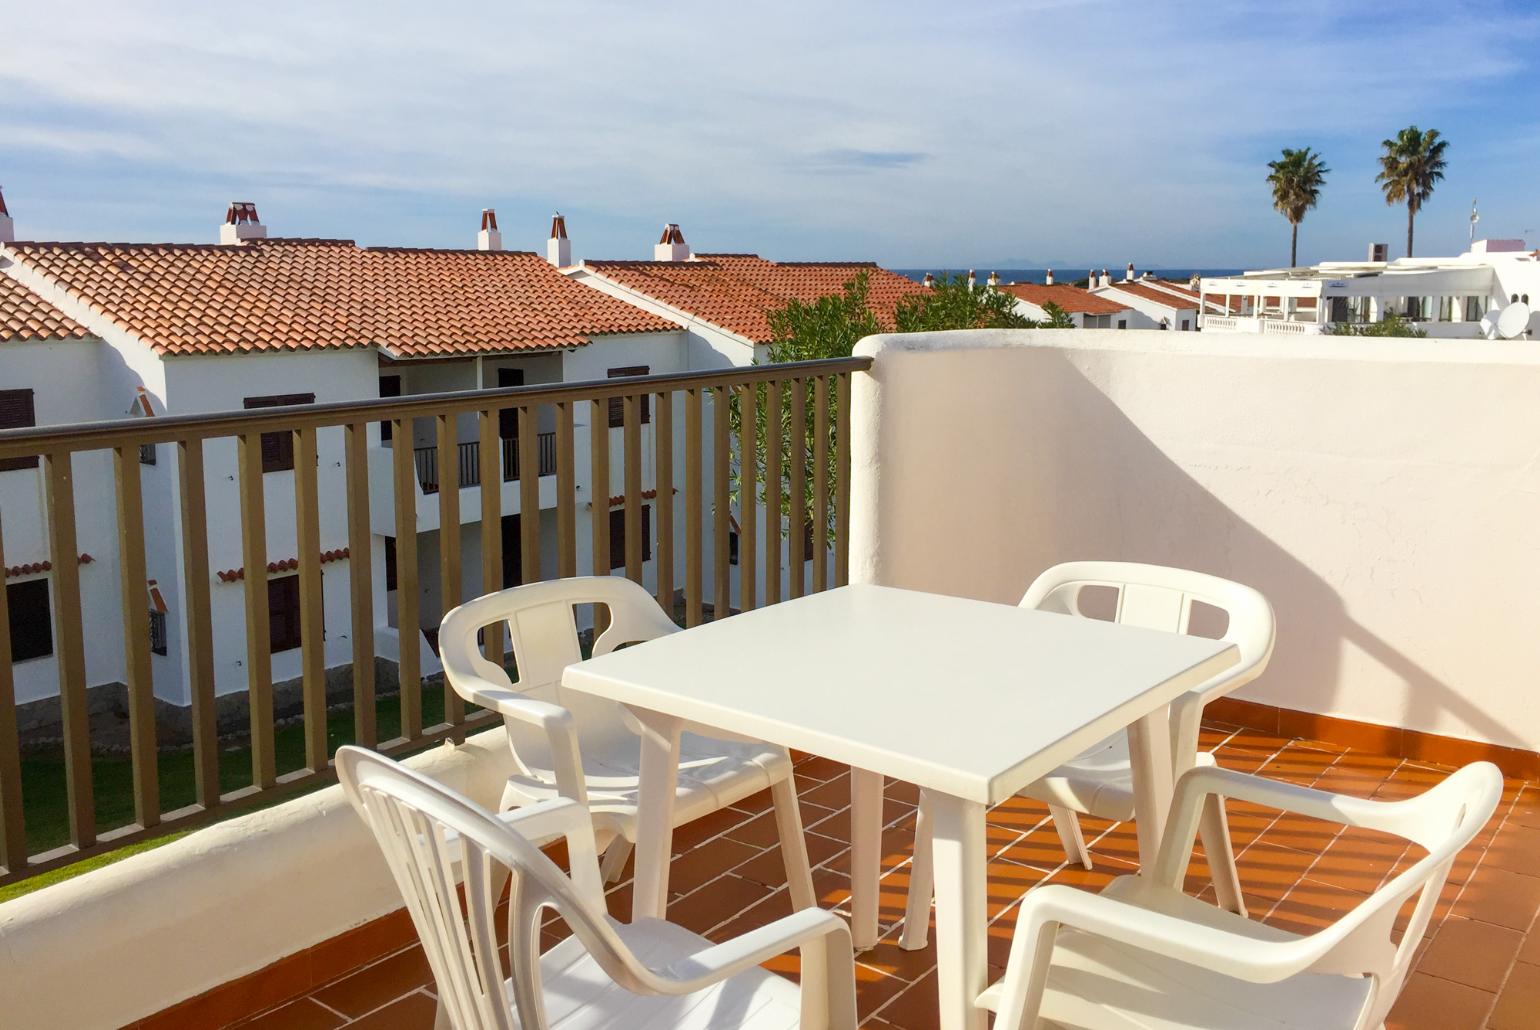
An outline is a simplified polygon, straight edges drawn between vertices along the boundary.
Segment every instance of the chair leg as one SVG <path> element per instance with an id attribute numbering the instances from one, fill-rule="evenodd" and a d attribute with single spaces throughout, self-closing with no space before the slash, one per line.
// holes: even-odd
<path id="1" fill-rule="evenodd" d="M 633 850 L 633 844 L 622 836 L 616 835 L 603 852 L 601 871 L 601 881 L 607 884 L 618 882 L 623 873 L 624 867 Z"/>
<path id="2" fill-rule="evenodd" d="M 1223 799 L 1216 795 L 1210 795 L 1205 801 L 1200 815 L 1199 832 L 1219 906 L 1245 917 L 1248 913 L 1238 875 Z"/>
<path id="3" fill-rule="evenodd" d="M 446 1009 L 441 999 L 437 999 L 434 1026 L 434 1030 L 454 1030 Z"/>
<path id="4" fill-rule="evenodd" d="M 903 929 L 900 938 L 900 949 L 912 951 L 925 949 L 927 943 L 930 914 L 934 891 L 933 842 L 933 819 L 932 804 L 926 791 L 921 791 L 919 802 Z"/>
<path id="5" fill-rule="evenodd" d="M 795 910 L 815 907 L 816 899 L 812 882 L 810 862 L 793 778 L 789 775 L 774 782 L 771 789 L 776 820 L 791 901 Z"/>
<path id="6" fill-rule="evenodd" d="M 1088 870 L 1092 868 L 1092 859 L 1086 846 L 1076 813 L 1070 809 L 1050 804 L 1049 809 L 1056 830 L 1069 860 L 1079 864 Z"/>

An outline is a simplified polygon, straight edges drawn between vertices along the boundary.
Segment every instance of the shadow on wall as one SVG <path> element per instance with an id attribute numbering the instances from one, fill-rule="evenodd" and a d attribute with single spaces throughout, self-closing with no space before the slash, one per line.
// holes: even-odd
<path id="1" fill-rule="evenodd" d="M 1454 684 L 1403 650 L 1431 644 L 1395 615 L 1443 605 L 1449 618 L 1480 626 L 1463 604 L 1434 587 L 1449 580 L 1444 556 L 1436 556 L 1426 603 L 1416 585 L 1385 584 L 1398 595 L 1374 614 L 1402 643 L 1398 645 L 1355 618 L 1322 571 L 1360 594 L 1376 590 L 1374 551 L 1407 547 L 1416 573 L 1423 541 L 1399 540 L 1396 519 L 1370 501 L 1376 484 L 1361 482 L 1355 456 L 1325 453 L 1273 431 L 1266 447 L 1243 424 L 1278 408 L 1278 398 L 1245 394 L 1269 388 L 1265 379 L 1247 373 L 1208 385 L 1240 393 L 1174 420 L 1171 410 L 1192 400 L 1163 388 L 1183 372 L 1222 374 L 1224 358 L 1145 350 L 998 345 L 979 349 L 880 353 L 870 381 L 857 387 L 853 578 L 1014 604 L 1044 568 L 1071 559 L 1115 559 L 1187 567 L 1245 582 L 1261 590 L 1276 607 L 1280 637 L 1268 672 L 1240 695 L 1271 704 L 1533 748 L 1539 743 L 1511 713 L 1523 703 L 1476 681 Z M 1311 564 L 1216 495 L 1211 483 L 1251 512 L 1287 512 L 1279 521 Z M 862 403 L 876 403 L 878 463 L 863 445 Z M 1510 648 L 1498 626 L 1482 630 L 1490 643 Z M 1380 472 L 1394 477 L 1399 459 L 1392 457 Z M 861 524 L 875 498 L 876 519 Z M 879 418 L 882 411 L 906 412 L 903 418 Z M 1076 332 L 1080 339 L 1106 337 L 1104 333 Z M 1327 383 L 1320 403 L 1333 403 Z"/>

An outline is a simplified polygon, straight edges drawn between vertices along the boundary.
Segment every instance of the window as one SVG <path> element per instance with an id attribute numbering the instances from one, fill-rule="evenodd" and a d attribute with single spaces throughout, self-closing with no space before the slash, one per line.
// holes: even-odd
<path id="1" fill-rule="evenodd" d="M 268 579 L 268 592 L 270 649 L 273 654 L 298 648 L 302 645 L 300 606 L 299 575 L 295 574 Z"/>
<path id="2" fill-rule="evenodd" d="M 1453 321 L 1454 315 L 1454 298 L 1450 296 L 1443 296 L 1438 299 L 1438 320 L 1445 322 Z"/>
<path id="3" fill-rule="evenodd" d="M 1189 331 L 1191 327 L 1189 319 L 1182 319 L 1181 324 L 1181 331 Z"/>
<path id="4" fill-rule="evenodd" d="M 294 469 L 293 438 L 291 431 L 281 431 L 262 433 L 261 444 L 263 472 L 268 473 Z M 315 403 L 314 393 L 245 397 L 244 408 L 251 409 Z"/>
<path id="5" fill-rule="evenodd" d="M 609 400 L 608 408 L 610 428 L 622 427 L 624 423 L 624 398 L 614 397 Z M 607 374 L 608 378 L 643 376 L 649 375 L 649 366 L 632 366 L 610 369 Z M 645 424 L 650 421 L 650 396 L 645 393 L 641 395 L 640 412 L 640 423 Z"/>
<path id="6" fill-rule="evenodd" d="M 49 581 L 47 577 L 6 584 L 12 661 L 19 662 L 50 656 L 53 651 Z"/>
<path id="7" fill-rule="evenodd" d="M 147 443 L 140 446 L 139 460 L 142 465 L 157 465 L 157 446 L 152 443 Z"/>
<path id="8" fill-rule="evenodd" d="M 0 429 L 24 428 L 35 426 L 34 392 L 29 389 L 0 390 Z M 0 459 L 0 471 L 36 468 L 38 464 L 38 458 L 34 456 Z"/>
<path id="9" fill-rule="evenodd" d="M 625 507 L 612 509 L 609 516 L 610 556 L 610 569 L 624 568 L 626 562 Z M 644 563 L 652 558 L 651 547 L 650 505 L 642 505 L 640 523 L 641 531 L 641 559 Z"/>
<path id="10" fill-rule="evenodd" d="M 384 546 L 385 578 L 387 592 L 397 590 L 397 566 L 396 541 L 394 537 L 384 537 Z"/>
<path id="11" fill-rule="evenodd" d="M 735 566 L 739 564 L 740 558 L 740 534 L 735 530 L 730 530 L 728 540 L 729 560 L 729 564 Z"/>
<path id="12" fill-rule="evenodd" d="M 402 392 L 402 383 L 401 376 L 397 374 L 379 376 L 379 395 L 381 399 L 401 397 Z M 392 442 L 393 422 L 388 419 L 380 423 L 381 444 Z"/>
<path id="13" fill-rule="evenodd" d="M 1117 329 L 1127 329 L 1127 318 L 1117 320 Z"/>
<path id="14" fill-rule="evenodd" d="M 499 409 L 499 437 L 504 440 L 516 440 L 518 435 L 518 410 L 514 407 Z M 511 388 L 525 385 L 525 371 L 520 368 L 498 368 L 497 373 L 497 384 L 499 388 Z"/>
<path id="15" fill-rule="evenodd" d="M 502 564 L 503 586 L 508 587 L 523 584 L 522 563 L 522 535 L 520 514 L 503 516 L 501 524 L 502 548 Z"/>
<path id="16" fill-rule="evenodd" d="M 1486 315 L 1487 305 L 1487 298 L 1479 295 L 1465 297 L 1465 313 L 1464 317 L 1466 321 L 1478 322 Z"/>
<path id="17" fill-rule="evenodd" d="M 152 609 L 149 613 L 149 624 L 150 650 L 155 654 L 164 656 L 168 654 L 167 620 L 166 613 Z"/>

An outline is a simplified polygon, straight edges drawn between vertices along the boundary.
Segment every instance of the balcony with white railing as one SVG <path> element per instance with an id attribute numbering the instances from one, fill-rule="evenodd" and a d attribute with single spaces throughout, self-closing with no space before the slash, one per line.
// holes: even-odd
<path id="1" fill-rule="evenodd" d="M 1509 781 L 1493 823 L 1458 860 L 1390 1027 L 1455 1026 L 1443 1004 L 1458 997 L 1465 1026 L 1526 1025 L 1540 891 L 1530 854 L 1540 831 L 1540 715 L 1529 701 L 1540 641 L 1529 629 L 1531 586 L 1540 571 L 1533 516 L 1540 357 L 1480 340 L 1273 340 L 1219 328 L 1210 315 L 1206 335 L 1038 331 L 874 337 L 849 361 L 356 405 L 0 435 L 0 457 L 41 452 L 54 552 L 76 553 L 68 455 L 101 449 L 135 458 L 113 464 L 126 540 L 141 534 L 134 487 L 138 447 L 152 437 L 178 458 L 178 509 L 197 530 L 204 487 L 186 459 L 217 434 L 250 440 L 280 428 L 296 434 L 297 511 L 265 511 L 260 475 L 239 483 L 246 569 L 267 564 L 266 537 L 248 528 L 253 516 L 297 521 L 302 582 L 319 584 L 323 563 L 304 473 L 315 433 L 340 436 L 354 554 L 371 547 L 364 428 L 371 421 L 471 413 L 494 442 L 499 406 L 540 406 L 555 414 L 554 564 L 541 563 L 543 525 L 519 539 L 528 579 L 569 575 L 610 554 L 611 519 L 579 519 L 577 468 L 606 483 L 618 465 L 623 574 L 643 580 L 641 527 L 651 525 L 655 593 L 688 627 L 759 603 L 754 576 L 776 583 L 768 603 L 854 580 L 1013 604 L 1039 571 L 1066 558 L 1118 558 L 1199 569 L 1256 586 L 1275 607 L 1280 637 L 1267 673 L 1209 712 L 1203 742 L 1222 766 L 1369 797 L 1404 798 L 1466 760 L 1498 761 Z M 270 1026 L 433 1026 L 435 988 L 375 845 L 334 786 L 202 829 L 158 848 L 0 904 L 0 989 L 7 1026 L 216 1026 L 259 1015 Z M 165 771 L 154 733 L 156 685 L 142 675 L 148 632 L 125 637 L 129 746 L 113 776 L 132 785 L 116 826 L 99 821 L 91 790 L 109 791 L 89 716 L 76 565 L 59 575 L 59 681 L 66 734 L 55 772 L 69 840 L 43 853 L 28 843 L 40 768 L 20 776 L 13 727 L 0 717 L 5 879 L 15 882 L 121 842 L 214 820 L 222 810 L 327 782 L 335 744 L 351 738 L 392 752 L 472 798 L 495 807 L 513 763 L 502 731 L 483 714 L 445 705 L 414 653 L 400 655 L 397 687 L 375 689 L 370 617 L 337 620 L 308 604 L 300 617 L 348 636 L 355 716 L 329 728 L 319 632 L 307 634 L 295 756 L 274 733 L 264 651 L 251 649 L 252 741 L 237 752 L 243 782 L 230 790 L 210 679 L 200 674 L 209 632 L 198 618 L 173 618 L 172 636 L 189 635 L 194 731 L 186 789 Z M 1245 808 L 1231 811 L 1240 871 L 1257 919 L 1298 933 L 1321 927 L 1385 880 L 1404 858 L 1380 842 Z M 790 911 L 768 797 L 753 797 L 676 835 L 669 917 L 718 940 Z M 1139 861 L 1129 824 L 1085 820 L 1093 869 L 1068 866 L 1045 807 L 1016 798 L 988 814 L 990 963 L 1004 963 L 1021 898 L 1041 882 L 1096 888 Z M 857 956 L 858 1002 L 866 1026 L 914 1030 L 935 1024 L 936 952 L 898 949 L 915 824 L 913 788 L 887 783 L 879 945 Z M 821 759 L 798 755 L 797 778 L 819 903 L 849 911 L 850 773 Z M 803 534 L 782 534 L 781 490 L 764 494 L 772 514 L 739 521 L 737 545 L 753 570 L 733 597 L 727 575 L 734 476 L 740 467 L 809 499 L 835 561 L 803 579 Z M 643 436 L 633 400 L 613 454 L 609 432 L 575 443 L 574 414 L 644 392 L 655 398 L 652 497 L 642 477 Z M 395 521 L 414 517 L 422 484 L 407 433 L 385 453 Z M 814 415 L 767 434 L 736 430 L 720 397 Z M 184 548 L 187 609 L 197 614 L 211 574 L 196 542 Z M 377 563 L 332 563 L 367 613 Z M 419 564 L 399 555 L 397 596 L 417 596 Z M 617 915 L 628 911 L 629 873 L 609 895 Z M 125 593 L 120 618 L 141 629 L 138 599 Z M 458 576 L 460 555 L 440 552 L 438 575 Z M 10 710 L 8 662 L 0 661 L 0 708 Z M 496 454 L 476 453 L 479 474 L 500 474 Z M 267 595 L 244 582 L 245 601 L 266 611 Z M 483 546 L 502 547 L 484 517 Z"/>

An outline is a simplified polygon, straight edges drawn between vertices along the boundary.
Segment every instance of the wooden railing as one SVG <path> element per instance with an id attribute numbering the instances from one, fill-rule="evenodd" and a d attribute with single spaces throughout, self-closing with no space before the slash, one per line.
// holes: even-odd
<path id="1" fill-rule="evenodd" d="M 456 449 L 459 487 L 479 486 L 481 482 L 480 455 L 480 440 L 459 442 Z M 414 448 L 414 463 L 419 481 L 424 493 L 437 493 L 439 489 L 439 450 L 437 446 Z M 538 475 L 543 476 L 554 475 L 556 471 L 556 432 L 538 433 Z M 519 446 L 517 437 L 500 440 L 504 483 L 517 481 L 519 477 Z"/>
<path id="2" fill-rule="evenodd" d="M 59 770 L 68 820 L 68 843 L 30 849 L 6 590 L 0 590 L 0 884 L 331 780 L 337 733 L 328 739 L 322 567 L 343 552 L 320 537 L 321 487 L 317 440 L 340 457 L 346 512 L 346 565 L 327 570 L 349 581 L 352 727 L 343 737 L 394 755 L 492 724 L 493 715 L 468 712 L 453 690 L 443 691 L 443 720 L 425 727 L 416 494 L 420 469 L 413 446 L 414 419 L 434 420 L 440 526 L 460 525 L 460 485 L 531 467 L 555 474 L 554 529 L 522 517 L 517 541 L 523 582 L 576 574 L 585 543 L 600 575 L 609 571 L 611 460 L 619 461 L 625 576 L 643 581 L 643 396 L 651 397 L 653 571 L 657 598 L 687 626 L 731 613 L 730 494 L 752 499 L 765 482 L 762 504 L 739 504 L 739 610 L 757 605 L 756 574 L 763 573 L 765 600 L 780 600 L 783 567 L 791 597 L 845 582 L 849 542 L 850 379 L 871 361 L 853 358 L 656 376 L 0 431 L 0 459 L 38 456 L 42 487 L 62 751 Z M 87 544 L 117 554 L 123 665 L 107 677 L 126 686 L 132 817 L 109 826 L 98 825 L 98 789 L 118 780 L 95 771 L 80 570 Z M 210 512 L 228 510 L 238 500 L 241 569 L 218 572 L 218 580 L 244 595 L 244 671 L 250 753 L 250 782 L 222 789 L 216 702 L 210 535 L 238 532 Z M 379 533 L 371 529 L 369 444 L 382 420 L 392 424 L 389 467 L 394 525 L 400 733 L 381 741 L 376 722 L 375 631 L 388 617 L 376 608 L 371 560 Z M 159 748 L 146 577 L 178 578 L 183 590 L 170 619 L 190 695 L 192 785 L 187 799 L 162 786 L 161 768 L 169 753 Z M 268 576 L 273 561 L 298 573 L 303 759 L 282 773 L 275 755 L 274 692 Z M 262 439 L 273 433 L 293 434 L 292 472 L 293 488 L 293 512 L 268 511 Z M 503 585 L 502 492 L 482 490 L 479 511 L 481 582 L 492 589 Z M 146 493 L 155 511 L 174 512 L 181 531 L 175 569 L 147 569 Z M 438 533 L 438 580 L 444 611 L 463 600 L 460 533 Z M 110 540 L 81 540 L 76 515 L 110 492 L 115 499 Z M 808 555 L 804 532 L 782 533 L 784 498 L 805 498 L 819 556 Z M 575 425 L 608 426 L 610 399 L 623 401 L 619 454 L 611 455 L 611 431 L 592 430 L 586 457 L 575 453 Z M 76 459 L 94 452 L 110 455 L 112 484 L 76 483 Z M 298 556 L 269 554 L 268 521 L 293 517 Z M 588 541 L 578 540 L 578 475 L 586 464 L 595 512 Z M 206 453 L 234 442 L 233 475 L 206 472 Z M 519 511 L 540 510 L 540 476 L 519 478 Z M 468 463 L 456 430 L 463 415 L 474 416 L 479 432 Z M 141 448 L 164 443 L 160 468 L 142 474 Z M 500 414 L 511 410 L 520 432 L 506 444 L 499 435 Z M 541 565 L 543 532 L 554 532 L 554 568 Z M 0 579 L 14 531 L 0 522 Z M 676 493 L 683 506 L 682 556 L 675 553 Z M 790 411 L 757 432 L 754 412 Z M 503 656 L 501 632 L 488 632 L 488 655 Z M 713 582 L 704 582 L 706 553 L 715 555 Z M 555 420 L 553 433 L 535 431 L 543 414 Z M 676 429 L 682 430 L 682 469 L 676 468 Z M 105 627 L 90 624 L 93 642 Z"/>

